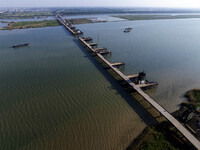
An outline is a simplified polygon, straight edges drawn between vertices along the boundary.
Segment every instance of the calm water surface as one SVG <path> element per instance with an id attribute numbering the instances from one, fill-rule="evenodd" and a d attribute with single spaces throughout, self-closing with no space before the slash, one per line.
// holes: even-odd
<path id="1" fill-rule="evenodd" d="M 124 21 L 127 19 L 116 18 L 118 17 L 112 17 L 115 15 L 124 15 L 122 14 L 97 14 L 93 15 L 78 15 L 64 16 L 64 18 L 97 18 L 98 20 L 111 22 L 120 21 Z"/>
<path id="2" fill-rule="evenodd" d="M 113 52 L 112 57 L 108 58 L 111 62 L 125 61 L 126 65 L 123 71 L 126 75 L 137 73 L 143 70 L 147 72 L 147 79 L 150 81 L 156 81 L 160 84 L 157 89 L 148 92 L 153 98 L 169 111 L 172 112 L 178 109 L 178 105 L 185 100 L 183 96 L 186 91 L 192 88 L 200 88 L 200 70 L 199 66 L 200 60 L 200 41 L 200 19 L 181 19 L 179 20 L 163 20 L 141 21 L 130 21 L 122 22 L 81 25 L 78 26 L 85 34 L 94 37 L 95 41 L 99 43 L 100 47 L 106 47 Z M 131 33 L 124 33 L 123 31 L 125 27 L 134 27 Z"/>
<path id="3" fill-rule="evenodd" d="M 76 38 L 70 35 L 62 26 L 47 28 L 4 31 L 0 31 L 0 112 L 0 149 L 28 149 L 32 150 L 37 149 L 73 149 L 71 150 L 80 149 L 114 149 L 125 149 L 130 142 L 149 124 L 153 123 L 152 119 L 116 81 L 81 47 Z M 200 86 L 199 58 L 200 54 L 199 48 L 200 34 L 200 19 L 187 19 L 185 20 L 170 20 L 136 21 L 113 22 L 94 24 L 87 24 L 78 26 L 86 35 L 93 37 L 95 41 L 99 41 L 100 47 L 106 47 L 113 52 L 111 57 L 107 57 L 111 62 L 124 61 L 128 64 L 121 70 L 126 74 L 132 74 L 144 70 L 148 73 L 148 80 L 160 82 L 158 88 L 153 90 L 147 91 L 153 98 L 170 112 L 175 111 L 180 103 L 185 100 L 182 95 L 189 89 L 196 88 Z M 13 44 L 31 42 L 30 47 L 23 47 L 15 49 L 10 48 Z M 125 34 L 123 31 L 125 27 L 133 27 L 132 32 Z"/>
<path id="4" fill-rule="evenodd" d="M 153 122 L 151 117 L 144 111 L 104 69 L 81 47 L 76 38 L 72 37 L 62 26 L 49 28 L 20 30 L 4 31 L 0 31 L 0 112 L 0 149 L 8 150 L 15 149 L 28 149 L 32 150 L 39 149 L 43 150 L 56 149 L 100 149 L 98 150 L 107 149 L 125 149 L 136 136 L 149 124 Z M 9 46 L 30 41 L 30 46 L 13 49 Z"/>
<path id="5" fill-rule="evenodd" d="M 0 28 L 2 28 L 8 25 L 8 23 L 1 23 L 0 21 Z"/>

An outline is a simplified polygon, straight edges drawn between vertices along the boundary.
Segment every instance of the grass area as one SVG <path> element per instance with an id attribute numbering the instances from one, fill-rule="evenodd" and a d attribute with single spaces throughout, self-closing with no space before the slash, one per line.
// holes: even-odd
<path id="1" fill-rule="evenodd" d="M 185 97 L 188 98 L 189 102 L 185 103 L 182 103 L 183 106 L 190 107 L 192 104 L 196 110 L 197 107 L 200 107 L 200 89 L 193 89 L 191 90 L 187 92 L 186 91 Z"/>
<path id="2" fill-rule="evenodd" d="M 38 17 L 38 18 L 51 16 L 55 15 L 51 12 L 49 11 L 45 11 L 43 12 L 14 12 L 10 13 L 12 12 L 6 13 L 0 13 L 0 19 L 20 19 L 33 18 Z"/>
<path id="3" fill-rule="evenodd" d="M 147 132 L 148 133 L 147 135 L 151 138 L 147 140 L 149 141 L 147 142 L 145 142 L 141 147 L 142 150 L 147 150 L 145 149 L 152 150 L 164 150 L 164 149 L 169 150 L 173 150 L 177 149 L 173 146 L 172 145 L 170 142 L 168 142 L 163 134 L 164 133 L 161 133 L 152 128 L 149 128 Z"/>
<path id="4" fill-rule="evenodd" d="M 131 143 L 127 149 L 128 150 L 178 150 L 176 149 L 186 150 L 190 149 L 190 150 L 194 149 L 181 135 L 175 130 L 173 126 L 166 122 L 162 122 L 164 123 L 160 123 L 160 124 L 147 127 L 139 137 Z"/>
<path id="5" fill-rule="evenodd" d="M 188 91 L 185 96 L 186 97 L 190 100 L 188 101 L 195 102 L 200 102 L 200 89 L 194 89 L 189 91 Z"/>
<path id="6" fill-rule="evenodd" d="M 112 17 L 116 17 L 129 20 L 150 20 L 165 19 L 181 19 L 196 18 L 200 18 L 200 15 L 115 15 Z"/>
<path id="7" fill-rule="evenodd" d="M 53 26 L 58 26 L 60 25 L 57 20 L 45 20 L 41 21 L 27 21 L 17 22 L 13 22 L 9 24 L 5 27 L 1 29 L 3 30 L 6 30 L 19 29 L 36 28 L 46 27 Z"/>
<path id="8" fill-rule="evenodd" d="M 5 27 L 0 29 L 1 30 L 6 30 L 19 29 L 36 28 L 47 27 L 54 26 L 58 26 L 60 25 L 57 20 L 43 20 L 41 21 L 28 21 L 16 22 L 12 22 L 8 24 L 9 25 Z M 71 24 L 80 24 L 93 23 L 106 22 L 104 21 L 100 21 L 96 19 L 81 18 L 77 18 L 75 19 L 67 19 L 66 21 Z"/>

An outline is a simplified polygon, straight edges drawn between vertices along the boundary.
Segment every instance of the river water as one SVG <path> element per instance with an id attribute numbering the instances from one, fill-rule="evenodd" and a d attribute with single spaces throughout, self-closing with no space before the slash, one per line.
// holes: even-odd
<path id="1" fill-rule="evenodd" d="M 169 111 L 172 112 L 178 109 L 180 103 L 184 101 L 183 95 L 188 89 L 200 87 L 200 73 L 199 68 L 200 58 L 199 60 L 200 52 L 199 50 L 200 46 L 200 26 L 199 28 L 200 19 L 180 19 L 176 20 L 166 20 L 132 21 L 114 22 L 97 24 L 79 25 L 78 27 L 87 35 L 93 37 L 95 41 L 99 43 L 100 47 L 106 47 L 112 51 L 112 57 L 107 58 L 112 62 L 123 61 L 127 63 L 123 71 L 126 75 L 137 73 L 140 71 L 147 71 L 147 79 L 150 81 L 157 81 L 160 85 L 154 90 L 147 91 L 154 99 Z M 133 27 L 132 31 L 128 33 L 124 33 L 123 31 L 125 27 Z"/>
<path id="2" fill-rule="evenodd" d="M 32 29 L 5 31 L 0 31 L 0 84 L 0 149 L 28 149 L 32 150 L 37 149 L 73 149 L 71 150 L 80 149 L 114 149 L 125 149 L 131 142 L 135 138 L 140 134 L 145 127 L 153 122 L 151 116 L 114 80 L 78 42 L 77 38 L 73 37 L 67 32 L 63 26 L 57 27 L 49 27 L 38 29 Z M 185 100 L 183 97 L 184 92 L 192 88 L 198 88 L 200 85 L 199 59 L 200 19 L 186 19 L 184 20 L 165 20 L 143 21 L 128 21 L 78 25 L 77 27 L 84 31 L 85 35 L 93 37 L 99 43 L 100 47 L 106 47 L 112 51 L 112 56 L 107 58 L 112 62 L 123 61 L 127 64 L 122 70 L 125 74 L 133 74 L 143 70 L 147 72 L 147 77 L 149 81 L 156 81 L 160 84 L 156 89 L 147 91 L 153 98 L 170 112 L 177 110 L 180 103 Z M 10 48 L 13 44 L 30 42 L 30 47 L 23 47 L 15 49 Z M 123 33 L 124 27 L 133 27 L 132 33 Z"/>

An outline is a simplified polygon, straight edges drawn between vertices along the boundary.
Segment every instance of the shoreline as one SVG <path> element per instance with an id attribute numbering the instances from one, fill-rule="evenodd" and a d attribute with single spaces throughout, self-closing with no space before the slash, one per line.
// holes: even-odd
<path id="1" fill-rule="evenodd" d="M 133 140 L 127 148 L 127 150 L 151 149 L 162 149 L 167 147 L 169 149 L 180 149 L 184 150 L 191 149 L 195 149 L 184 137 L 184 136 L 179 133 L 169 122 L 165 121 L 162 122 L 155 125 L 153 125 L 147 126 L 139 136 Z M 185 98 L 187 98 L 189 102 L 183 102 L 178 110 L 175 111 L 171 114 L 187 127 L 187 129 L 199 139 L 200 139 L 200 133 L 195 131 L 199 129 L 200 127 L 200 118 L 197 119 L 197 114 L 199 118 L 200 116 L 200 89 L 194 89 L 187 91 L 185 94 Z M 198 119 L 198 123 L 197 125 L 197 121 Z"/>
<path id="2" fill-rule="evenodd" d="M 8 23 L 8 25 L 4 27 L 0 28 L 0 30 L 6 30 L 23 29 L 36 28 L 49 27 L 60 26 L 59 22 L 56 20 L 43 20 L 39 21 L 26 21 L 14 22 L 4 21 L 0 21 L 2 23 Z M 68 22 L 75 25 L 80 24 L 97 23 L 104 23 L 108 21 L 101 21 L 96 19 L 82 18 L 73 18 L 71 19 L 67 19 Z"/>
<path id="3" fill-rule="evenodd" d="M 189 101 L 181 103 L 179 110 L 178 110 L 173 113 L 174 117 L 175 117 L 188 128 L 191 132 L 192 133 L 200 140 L 200 131 L 199 133 L 200 125 L 200 89 L 193 89 L 188 91 L 185 93 L 185 97 Z"/>
<path id="4" fill-rule="evenodd" d="M 141 20 L 165 20 L 170 19 L 168 20 L 175 19 L 197 19 L 199 18 L 200 20 L 200 15 L 165 15 L 167 14 L 159 15 L 155 14 L 157 15 L 148 14 L 150 15 L 146 14 L 148 15 L 140 15 L 136 14 L 138 15 L 112 15 L 112 17 L 115 17 L 128 20 L 128 21 Z"/>
<path id="5" fill-rule="evenodd" d="M 23 28 L 21 29 L 33 28 L 35 27 L 29 27 L 29 25 L 27 28 Z M 48 26 L 42 26 L 45 27 L 50 27 Z M 37 28 L 42 28 L 40 27 L 36 27 Z M 189 105 L 188 108 L 189 110 Z M 17 28 L 16 27 L 16 29 L 17 29 Z M 186 105 L 187 105 L 187 104 L 186 103 Z M 178 111 L 178 110 L 177 109 L 177 111 Z M 175 110 L 175 112 L 176 112 L 176 111 Z"/>
<path id="6" fill-rule="evenodd" d="M 193 145 L 192 145 L 178 132 L 177 131 L 174 126 L 172 126 L 169 122 L 165 121 L 164 122 L 153 125 L 147 126 L 138 137 L 131 142 L 126 149 L 127 150 L 132 150 L 151 149 L 168 149 L 173 150 L 180 149 L 182 150 L 195 149 Z"/>
<path id="7" fill-rule="evenodd" d="M 125 20 L 113 21 L 114 22 L 130 21 L 145 20 L 159 20 L 184 19 L 200 19 L 200 15 L 168 15 L 164 14 L 160 15 L 154 15 L 150 14 L 144 15 L 133 14 L 127 15 L 114 15 L 110 14 L 111 17 L 114 17 L 123 19 Z M 0 28 L 0 30 L 8 30 L 19 29 L 38 28 L 55 26 L 59 26 L 60 24 L 55 20 L 43 20 L 39 21 L 24 21 L 16 22 L 10 21 L 12 22 L 6 21 L 0 21 L 2 23 L 8 23 L 8 25 L 4 27 Z M 101 21 L 96 18 L 95 19 L 87 18 L 70 18 L 72 19 L 67 19 L 70 23 L 75 25 L 79 24 L 98 23 L 104 23 L 109 21 Z M 16 17 L 15 19 L 32 19 L 30 18 L 20 18 Z M 44 16 L 42 17 L 37 17 L 40 18 L 51 17 L 53 16 Z M 3 18 L 6 19 L 12 19 L 10 18 Z M 81 15 L 83 14 L 78 14 Z"/>
<path id="8" fill-rule="evenodd" d="M 44 20 L 42 21 L 29 21 L 13 22 L 9 22 L 8 25 L 2 28 L 0 28 L 0 30 L 6 30 L 21 29 L 35 28 L 50 27 L 59 26 L 60 24 L 55 20 Z"/>

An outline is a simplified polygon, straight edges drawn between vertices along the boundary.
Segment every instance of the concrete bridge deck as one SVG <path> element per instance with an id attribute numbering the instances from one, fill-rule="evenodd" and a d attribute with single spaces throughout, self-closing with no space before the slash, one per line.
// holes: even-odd
<path id="1" fill-rule="evenodd" d="M 126 76 L 131 79 L 134 78 L 136 78 L 140 75 L 138 74 L 135 74 L 131 75 Z"/>
<path id="2" fill-rule="evenodd" d="M 148 82 L 150 83 L 138 84 L 136 85 L 140 88 L 146 88 L 158 85 L 158 83 L 156 82 Z"/>
<path id="3" fill-rule="evenodd" d="M 59 16 L 56 17 L 57 19 L 60 23 L 61 24 L 64 26 L 66 27 L 64 28 L 67 28 L 71 34 L 75 35 L 79 35 L 83 33 L 81 32 L 75 31 L 66 24 L 68 23 L 64 23 L 66 22 Z"/>
<path id="4" fill-rule="evenodd" d="M 111 54 L 111 51 L 103 51 L 99 52 L 99 54 L 104 55 Z"/>
<path id="5" fill-rule="evenodd" d="M 99 44 L 95 43 L 89 43 L 90 46 L 97 46 Z"/>
<path id="6" fill-rule="evenodd" d="M 107 48 L 97 48 L 93 50 L 98 51 L 105 51 L 106 50 L 107 52 Z"/>
<path id="7" fill-rule="evenodd" d="M 116 63 L 112 63 L 111 65 L 116 67 L 125 65 L 125 62 L 120 62 Z"/>

